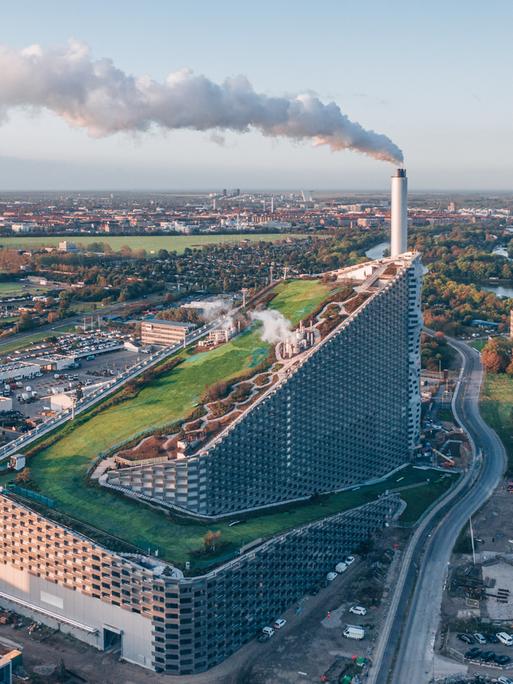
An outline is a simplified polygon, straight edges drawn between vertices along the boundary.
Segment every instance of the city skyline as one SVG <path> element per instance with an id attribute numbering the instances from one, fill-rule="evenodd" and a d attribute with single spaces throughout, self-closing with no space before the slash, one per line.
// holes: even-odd
<path id="1" fill-rule="evenodd" d="M 438 1 L 426 11 L 395 2 L 391 10 L 371 1 L 358 8 L 348 3 L 325 2 L 317 15 L 306 3 L 285 4 L 278 9 L 269 4 L 240 12 L 232 2 L 221 2 L 214 11 L 202 2 L 195 13 L 157 2 L 141 17 L 134 2 L 105 6 L 89 2 L 87 9 L 67 9 L 50 2 L 43 8 L 31 2 L 28 22 L 17 7 L 5 8 L 2 44 L 16 51 L 36 43 L 47 49 L 64 46 L 71 38 L 89 45 L 93 59 L 108 58 L 122 71 L 164 81 L 167 74 L 187 67 L 217 83 L 240 74 L 248 78 L 256 91 L 272 97 L 312 92 L 324 102 L 335 101 L 350 119 L 391 138 L 405 153 L 412 191 L 436 189 L 507 190 L 513 182 L 513 173 L 508 166 L 513 98 L 504 88 L 511 60 L 505 49 L 512 8 L 504 2 L 494 2 L 484 10 L 475 2 L 467 3 L 464 17 L 457 7 L 446 9 Z M 274 189 L 301 187 L 316 189 L 379 190 L 387 188 L 394 167 L 352 152 L 335 152 L 281 139 L 271 139 L 256 133 L 226 133 L 224 145 L 212 140 L 211 134 L 186 130 L 115 135 L 100 139 L 90 138 L 85 131 L 71 127 L 50 112 L 31 113 L 14 109 L 0 128 L 0 186 L 5 190 L 56 189 L 215 189 L 219 187 Z"/>

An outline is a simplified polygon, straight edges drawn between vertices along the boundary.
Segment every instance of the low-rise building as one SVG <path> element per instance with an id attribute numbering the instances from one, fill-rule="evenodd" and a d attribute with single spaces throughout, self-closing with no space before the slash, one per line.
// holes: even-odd
<path id="1" fill-rule="evenodd" d="M 22 362 L 11 362 L 13 363 L 1 364 L 0 367 L 0 381 L 9 381 L 24 378 L 30 378 L 41 372 L 39 364 Z"/>
<path id="2" fill-rule="evenodd" d="M 156 319 L 141 320 L 141 340 L 142 344 L 150 344 L 168 346 L 183 342 L 185 338 L 195 327 L 193 323 L 171 321 Z"/>

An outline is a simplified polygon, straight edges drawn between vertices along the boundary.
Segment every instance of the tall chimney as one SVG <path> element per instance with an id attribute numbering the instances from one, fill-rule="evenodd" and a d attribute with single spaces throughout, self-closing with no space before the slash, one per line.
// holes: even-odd
<path id="1" fill-rule="evenodd" d="M 407 178 L 405 169 L 399 168 L 392 177 L 391 188 L 391 256 L 394 257 L 407 251 L 408 224 L 407 201 Z"/>

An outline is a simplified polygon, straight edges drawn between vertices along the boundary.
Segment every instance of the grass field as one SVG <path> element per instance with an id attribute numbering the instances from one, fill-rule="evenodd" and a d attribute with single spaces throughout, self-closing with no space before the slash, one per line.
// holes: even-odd
<path id="1" fill-rule="evenodd" d="M 505 374 L 499 374 L 487 373 L 486 375 L 481 397 L 481 413 L 486 422 L 496 431 L 503 442 L 507 452 L 508 460 L 508 471 L 509 475 L 513 475 L 513 378 Z"/>
<path id="2" fill-rule="evenodd" d="M 56 501 L 57 509 L 121 538 L 130 539 L 142 547 L 153 545 L 160 548 L 165 557 L 179 562 L 187 558 L 189 550 L 201 544 L 201 535 L 205 533 L 205 527 L 197 524 L 195 536 L 186 538 L 182 546 L 183 530 L 189 530 L 191 523 L 181 523 L 178 529 L 161 514 L 106 490 L 86 484 L 86 471 L 99 453 L 117 444 L 125 442 L 142 431 L 167 425 L 189 414 L 206 388 L 218 380 L 234 378 L 245 370 L 256 365 L 266 357 L 269 346 L 260 340 L 259 330 L 255 329 L 244 333 L 212 351 L 187 356 L 182 364 L 170 372 L 148 383 L 134 399 L 111 407 L 75 427 L 69 424 L 61 430 L 61 439 L 29 460 L 32 478 L 41 492 Z M 279 294 L 271 305 L 281 309 L 282 304 L 293 319 L 298 319 L 292 308 L 292 300 L 299 297 L 298 306 L 303 314 L 313 310 L 329 292 L 329 288 L 317 282 L 292 281 L 279 285 Z"/>
<path id="3" fill-rule="evenodd" d="M 301 319 L 316 309 L 319 304 L 325 299 L 329 291 L 327 286 L 320 281 L 302 280 L 293 280 L 285 282 L 279 283 L 276 289 L 276 296 L 271 303 L 271 307 L 277 309 L 296 326 Z"/>
<path id="4" fill-rule="evenodd" d="M 428 507 L 448 491 L 458 477 L 458 475 L 451 473 L 446 473 L 423 471 L 428 473 L 430 480 L 429 486 L 419 487 L 414 488 L 400 492 L 401 497 L 405 500 L 407 506 L 400 519 L 404 523 L 414 524 Z"/>
<path id="5" fill-rule="evenodd" d="M 476 339 L 469 342 L 469 345 L 473 348 L 480 352 L 486 344 L 488 340 L 486 339 Z"/>
<path id="6" fill-rule="evenodd" d="M 0 281 L 0 298 L 3 297 L 18 295 L 24 291 L 22 283 L 15 281 Z"/>
<path id="7" fill-rule="evenodd" d="M 145 249 L 148 253 L 157 252 L 161 249 L 181 253 L 187 248 L 193 248 L 202 247 L 213 244 L 231 243 L 246 240 L 253 242 L 262 240 L 266 242 L 283 240 L 287 238 L 306 238 L 305 234 L 257 234 L 198 235 L 182 236 L 112 236 L 106 235 L 69 237 L 69 240 L 78 245 L 87 245 L 100 242 L 108 243 L 113 251 L 119 251 L 123 246 L 128 246 L 132 249 Z M 0 239 L 0 248 L 47 246 L 56 246 L 65 238 L 56 236 L 43 237 L 13 237 Z"/>
<path id="8" fill-rule="evenodd" d="M 265 539 L 282 532 L 370 502 L 386 491 L 398 489 L 408 505 L 401 518 L 403 522 L 414 523 L 429 505 L 445 493 L 458 477 L 454 474 L 443 474 L 428 470 L 421 470 L 408 466 L 382 482 L 334 494 L 322 496 L 313 501 L 293 504 L 274 511 L 257 513 L 243 519 L 240 524 L 230 527 L 228 521 L 220 523 L 203 523 L 161 513 L 134 501 L 95 486 L 85 486 L 83 475 L 74 472 L 74 483 L 77 488 L 68 505 L 59 504 L 58 508 L 111 534 L 127 540 L 144 550 L 159 550 L 159 556 L 183 568 L 186 561 L 190 561 L 192 573 L 199 573 L 223 561 L 243 545 L 260 538 Z M 203 545 L 203 537 L 208 529 L 221 532 L 222 550 L 216 555 L 200 556 L 196 555 Z M 5 484 L 13 475 L 0 475 L 0 484 Z M 419 485 L 410 489 L 402 490 L 412 484 Z"/>

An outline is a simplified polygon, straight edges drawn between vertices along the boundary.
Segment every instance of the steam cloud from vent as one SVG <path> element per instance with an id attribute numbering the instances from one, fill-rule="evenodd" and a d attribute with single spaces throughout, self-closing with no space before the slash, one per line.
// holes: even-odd
<path id="1" fill-rule="evenodd" d="M 171 73 L 164 82 L 157 82 L 148 76 L 136 77 L 122 71 L 109 59 L 93 60 L 87 46 L 80 42 L 70 41 L 65 48 L 45 49 L 35 45 L 20 51 L 0 46 L 0 116 L 5 117 L 9 110 L 16 107 L 43 108 L 52 111 L 73 126 L 84 128 L 93 136 L 106 136 L 122 131 L 134 132 L 147 130 L 154 125 L 167 129 L 188 129 L 213 132 L 216 136 L 221 131 L 247 132 L 254 129 L 267 136 L 288 138 L 299 141 L 308 139 L 317 145 L 327 145 L 334 151 L 348 149 L 358 151 L 374 158 L 400 164 L 403 160 L 403 153 L 387 136 L 366 129 L 346 116 L 335 102 L 324 103 L 313 94 L 275 97 L 256 92 L 245 76 L 235 76 L 217 84 L 205 77 L 186 70 Z"/>
<path id="2" fill-rule="evenodd" d="M 290 321 L 279 312 L 272 309 L 252 312 L 251 316 L 253 320 L 262 322 L 263 326 L 261 333 L 262 340 L 273 344 L 289 339 L 292 335 L 291 325 Z"/>
<path id="3" fill-rule="evenodd" d="M 229 299 L 220 297 L 220 298 L 202 303 L 203 312 L 202 317 L 206 322 L 210 322 L 217 318 L 223 314 L 228 313 L 233 309 L 233 302 Z"/>

